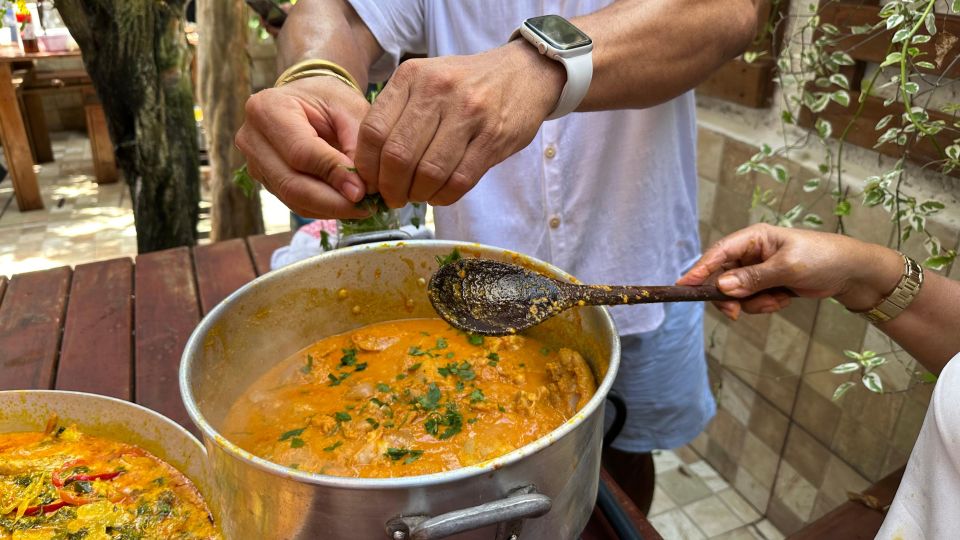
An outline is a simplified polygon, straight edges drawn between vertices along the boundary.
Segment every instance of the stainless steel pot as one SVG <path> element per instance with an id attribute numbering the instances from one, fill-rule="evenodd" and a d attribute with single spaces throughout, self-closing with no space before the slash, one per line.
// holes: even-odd
<path id="1" fill-rule="evenodd" d="M 85 433 L 137 445 L 174 466 L 191 480 L 204 497 L 215 519 L 219 523 L 219 499 L 215 497 L 216 487 L 212 481 L 207 466 L 206 453 L 200 442 L 181 426 L 154 411 L 129 402 L 105 396 L 69 391 L 35 390 L 16 390 L 12 391 L 0 391 L 0 433 L 24 431 L 43 431 L 49 418 L 55 414 L 63 424 L 75 424 Z"/>
<path id="2" fill-rule="evenodd" d="M 334 251 L 262 276 L 234 293 L 207 315 L 194 332 L 185 349 L 180 374 L 181 393 L 190 416 L 203 433 L 213 475 L 217 478 L 223 531 L 230 539 L 427 539 L 453 537 L 460 539 L 564 539 L 576 537 L 586 525 L 595 502 L 599 473 L 604 399 L 612 384 L 619 362 L 619 343 L 610 314 L 598 307 L 575 309 L 530 332 L 549 343 L 573 347 L 582 352 L 594 371 L 600 389 L 581 412 L 546 436 L 505 456 L 478 465 L 432 475 L 384 479 L 346 478 L 300 472 L 257 458 L 219 435 L 228 409 L 255 380 L 279 361 L 321 338 L 379 321 L 435 316 L 425 293 L 426 282 L 437 267 L 436 258 L 458 248 L 464 256 L 480 256 L 525 264 L 564 279 L 571 277 L 549 265 L 504 250 L 473 244 L 439 241 L 410 241 L 358 246 Z"/>

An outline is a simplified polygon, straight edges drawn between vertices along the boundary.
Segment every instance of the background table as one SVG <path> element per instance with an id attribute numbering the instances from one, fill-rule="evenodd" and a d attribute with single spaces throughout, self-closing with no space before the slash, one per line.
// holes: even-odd
<path id="1" fill-rule="evenodd" d="M 182 404 L 178 384 L 178 367 L 185 343 L 202 316 L 240 286 L 268 271 L 271 252 L 290 241 L 289 233 L 220 242 L 191 249 L 179 248 L 136 256 L 136 260 L 122 258 L 81 265 L 15 275 L 10 279 L 0 276 L 0 389 L 55 389 L 91 392 L 133 401 L 164 414 L 198 435 Z M 604 475 L 606 484 L 646 540 L 661 538 L 637 508 L 610 478 Z M 617 539 L 599 511 L 595 514 L 583 536 L 584 540 Z"/>

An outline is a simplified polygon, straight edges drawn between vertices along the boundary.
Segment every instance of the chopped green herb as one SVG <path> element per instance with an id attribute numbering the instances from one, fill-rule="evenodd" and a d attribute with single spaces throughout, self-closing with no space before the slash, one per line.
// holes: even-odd
<path id="1" fill-rule="evenodd" d="M 280 441 L 284 441 L 293 437 L 297 437 L 301 435 L 305 431 L 306 427 L 295 429 L 283 433 L 278 440 Z"/>
<path id="2" fill-rule="evenodd" d="M 443 440 L 450 438 L 460 432 L 462 428 L 462 416 L 457 410 L 456 406 L 452 403 L 448 403 L 445 407 L 445 411 L 442 415 L 435 413 L 428 418 L 424 425 L 425 429 L 428 433 L 437 437 L 438 439 Z M 442 433 L 438 432 L 440 427 L 446 428 Z"/>
<path id="3" fill-rule="evenodd" d="M 402 380 L 406 378 L 406 375 L 401 373 L 402 374 L 399 374 L 394 378 L 398 381 Z"/>
<path id="4" fill-rule="evenodd" d="M 362 363 L 357 363 L 354 367 L 354 371 L 356 372 L 363 371 L 367 368 L 368 364 L 368 363 L 364 362 Z"/>
<path id="5" fill-rule="evenodd" d="M 458 377 L 464 381 L 470 381 L 475 379 L 476 375 L 469 362 L 464 361 L 460 363 L 454 362 L 449 363 L 445 366 L 437 369 L 439 374 L 445 377 L 453 375 Z"/>
<path id="6" fill-rule="evenodd" d="M 458 249 L 454 248 L 451 253 L 443 257 L 439 256 L 436 256 L 437 263 L 441 267 L 461 259 L 462 257 Z"/>
<path id="7" fill-rule="evenodd" d="M 299 448 L 304 446 L 305 445 L 305 441 L 298 437 L 295 437 L 290 440 L 290 444 L 291 448 Z"/>
<path id="8" fill-rule="evenodd" d="M 376 397 L 372 397 L 371 399 L 370 397 L 370 401 L 379 407 L 383 407 L 388 405 Z"/>
<path id="9" fill-rule="evenodd" d="M 338 441 L 331 445 L 327 447 L 323 448 L 323 451 L 328 452 L 332 452 L 343 444 L 343 440 L 338 440 Z"/>
<path id="10" fill-rule="evenodd" d="M 426 394 L 415 399 L 413 403 L 421 409 L 428 411 L 434 410 L 438 408 L 441 395 L 441 393 L 438 387 L 435 383 L 430 383 Z"/>
<path id="11" fill-rule="evenodd" d="M 422 455 L 423 451 L 421 450 L 414 450 L 403 448 L 395 448 L 389 447 L 384 455 L 394 461 L 397 461 L 411 454 Z"/>
<path id="12" fill-rule="evenodd" d="M 451 351 L 445 354 L 445 358 L 450 359 L 454 357 L 455 355 L 455 353 Z"/>
<path id="13" fill-rule="evenodd" d="M 506 410 L 502 405 L 498 405 L 498 410 L 503 413 L 507 411 Z"/>
<path id="14" fill-rule="evenodd" d="M 306 362 L 304 366 L 299 369 L 304 374 L 308 374 L 312 371 L 314 362 L 313 356 L 308 354 L 306 358 Z"/>
<path id="15" fill-rule="evenodd" d="M 457 381 L 456 386 L 456 391 L 459 392 L 464 390 L 464 385 L 462 381 Z"/>
<path id="16" fill-rule="evenodd" d="M 408 456 L 404 459 L 403 464 L 410 464 L 416 461 L 422 456 L 423 452 L 422 450 L 411 450 Z"/>
<path id="17" fill-rule="evenodd" d="M 338 422 L 347 422 L 351 420 L 352 418 L 350 414 L 345 412 L 336 412 L 334 415 L 335 420 Z"/>
<path id="18" fill-rule="evenodd" d="M 344 380 L 350 376 L 350 373 L 341 373 L 338 377 L 332 374 L 333 373 L 328 373 L 328 378 L 330 381 L 329 386 L 337 386 L 341 384 Z"/>
<path id="19" fill-rule="evenodd" d="M 540 349 L 540 353 L 545 356 L 550 354 L 551 350 L 547 347 L 543 347 Z"/>
<path id="20" fill-rule="evenodd" d="M 383 383 L 379 383 L 376 385 L 377 391 L 385 393 L 390 392 L 390 388 L 387 384 Z"/>
<path id="21" fill-rule="evenodd" d="M 415 371 L 421 367 L 422 365 L 422 363 L 418 362 L 407 368 L 407 371 Z"/>
<path id="22" fill-rule="evenodd" d="M 354 348 L 350 348 L 348 349 L 342 349 L 343 355 L 340 360 L 340 366 L 342 367 L 353 366 L 356 362 L 356 358 L 357 350 Z"/>
<path id="23" fill-rule="evenodd" d="M 485 397 L 481 389 L 477 389 L 473 390 L 469 396 L 471 403 L 483 401 Z"/>
<path id="24" fill-rule="evenodd" d="M 449 346 L 445 338 L 442 337 L 437 339 L 436 344 L 435 350 L 445 349 Z"/>
<path id="25" fill-rule="evenodd" d="M 383 424 L 385 428 L 391 428 L 395 427 L 395 426 L 394 422 L 390 421 L 388 422 L 386 422 Z"/>
<path id="26" fill-rule="evenodd" d="M 484 342 L 484 337 L 480 335 L 474 334 L 468 334 L 467 339 L 470 344 L 476 346 L 482 346 Z"/>
<path id="27" fill-rule="evenodd" d="M 365 421 L 372 426 L 373 429 L 377 429 L 380 425 L 379 422 L 372 418 L 366 418 Z"/>
<path id="28" fill-rule="evenodd" d="M 412 356 L 428 356 L 433 357 L 434 355 L 418 346 L 409 347 L 408 354 Z"/>
<path id="29" fill-rule="evenodd" d="M 498 354 L 494 352 L 490 352 L 487 356 L 488 360 L 488 365 L 493 366 L 491 367 L 496 367 L 500 359 L 500 358 Z"/>
<path id="30" fill-rule="evenodd" d="M 523 362 L 519 363 L 518 365 L 520 368 L 524 368 L 525 367 L 525 363 L 521 363 Z"/>
<path id="31" fill-rule="evenodd" d="M 431 335 L 428 332 L 424 331 L 420 331 L 420 333 L 421 335 L 429 337 Z"/>

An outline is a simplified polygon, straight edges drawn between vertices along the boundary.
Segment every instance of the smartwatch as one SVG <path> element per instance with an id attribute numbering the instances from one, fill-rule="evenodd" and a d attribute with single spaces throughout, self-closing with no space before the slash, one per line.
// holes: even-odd
<path id="1" fill-rule="evenodd" d="M 557 15 L 546 15 L 526 19 L 510 37 L 511 41 L 521 36 L 536 48 L 543 55 L 564 65 L 567 75 L 566 83 L 555 107 L 546 120 L 559 118 L 575 110 L 587 93 L 592 77 L 593 68 L 592 61 L 592 52 L 593 44 L 591 38 L 564 18 Z"/>

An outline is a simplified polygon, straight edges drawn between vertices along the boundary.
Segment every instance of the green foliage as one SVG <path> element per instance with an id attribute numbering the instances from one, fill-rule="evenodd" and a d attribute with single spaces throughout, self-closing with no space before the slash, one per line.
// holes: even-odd
<path id="1" fill-rule="evenodd" d="M 920 235 L 928 256 L 923 265 L 933 269 L 944 269 L 956 259 L 957 251 L 943 248 L 940 241 L 926 227 L 927 220 L 944 209 L 943 203 L 935 199 L 921 200 L 903 193 L 901 187 L 905 174 L 905 159 L 901 158 L 889 169 L 867 179 L 862 192 L 844 182 L 844 151 L 848 136 L 865 109 L 865 97 L 885 87 L 893 91 L 884 104 L 902 103 L 905 111 L 902 115 L 887 115 L 876 124 L 876 147 L 895 145 L 904 157 L 919 143 L 937 148 L 941 158 L 927 166 L 948 174 L 960 167 L 960 137 L 943 146 L 933 135 L 960 130 L 960 121 L 932 120 L 926 109 L 915 104 L 928 102 L 930 96 L 948 84 L 935 77 L 925 77 L 924 70 L 936 69 L 930 57 L 920 50 L 919 45 L 931 41 L 938 31 L 934 12 L 935 0 L 893 0 L 883 5 L 878 24 L 840 28 L 820 20 L 817 3 L 809 4 L 809 15 L 799 15 L 788 45 L 777 58 L 779 84 L 784 92 L 780 117 L 785 133 L 784 144 L 776 149 L 764 144 L 759 152 L 738 167 L 737 174 L 758 174 L 768 176 L 782 187 L 773 189 L 755 188 L 750 206 L 763 221 L 785 226 L 821 227 L 824 223 L 820 216 L 809 212 L 804 204 L 783 205 L 783 196 L 795 180 L 779 161 L 792 152 L 813 143 L 820 147 L 825 156 L 818 168 L 819 177 L 802 179 L 804 192 L 832 198 L 838 232 L 845 233 L 847 220 L 857 219 L 857 207 L 878 207 L 888 212 L 897 230 L 897 247 L 914 235 Z M 851 83 L 843 68 L 854 64 L 854 60 L 843 48 L 850 35 L 872 35 L 867 39 L 885 41 L 887 49 L 884 59 L 869 80 L 863 80 L 860 101 L 851 103 Z M 852 109 L 853 118 L 843 125 L 834 125 L 817 115 L 832 104 Z M 800 127 L 801 118 L 815 117 L 813 129 L 794 137 L 788 127 Z M 763 32 L 770 32 L 784 22 L 774 8 Z M 960 104 L 950 103 L 940 109 L 947 114 L 957 116 Z M 960 0 L 953 0 L 950 8 L 955 12 L 960 11 Z"/>

